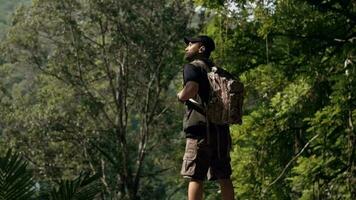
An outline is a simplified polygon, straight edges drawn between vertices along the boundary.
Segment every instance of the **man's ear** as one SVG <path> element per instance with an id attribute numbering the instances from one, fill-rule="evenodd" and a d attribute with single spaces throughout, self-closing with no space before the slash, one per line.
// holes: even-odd
<path id="1" fill-rule="evenodd" d="M 201 53 L 205 52 L 205 46 L 201 46 L 199 49 L 199 53 Z"/>

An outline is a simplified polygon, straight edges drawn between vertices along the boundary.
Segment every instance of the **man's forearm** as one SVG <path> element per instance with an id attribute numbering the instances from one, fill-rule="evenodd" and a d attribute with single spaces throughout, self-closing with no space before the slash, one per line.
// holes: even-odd
<path id="1" fill-rule="evenodd" d="M 195 97 L 198 92 L 199 87 L 198 83 L 192 82 L 188 82 L 185 86 L 177 95 L 179 101 L 183 102 L 188 100 L 189 99 Z"/>

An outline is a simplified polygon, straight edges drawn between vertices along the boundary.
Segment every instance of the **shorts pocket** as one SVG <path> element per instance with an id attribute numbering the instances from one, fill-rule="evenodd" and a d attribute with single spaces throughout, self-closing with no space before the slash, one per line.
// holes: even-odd
<path id="1" fill-rule="evenodd" d="M 185 152 L 183 158 L 183 160 L 195 160 L 195 159 L 197 155 L 198 144 L 198 140 L 196 139 L 187 138 L 186 143 Z"/>
<path id="2" fill-rule="evenodd" d="M 184 153 L 182 166 L 181 171 L 181 175 L 185 176 L 186 177 L 192 177 L 195 173 L 196 167 L 197 149 L 198 140 L 196 139 L 187 138 L 186 143 L 185 153 Z"/>
<path id="3" fill-rule="evenodd" d="M 183 160 L 182 168 L 181 171 L 181 175 L 185 177 L 190 177 L 190 178 L 194 176 L 196 169 L 196 162 L 193 160 Z"/>

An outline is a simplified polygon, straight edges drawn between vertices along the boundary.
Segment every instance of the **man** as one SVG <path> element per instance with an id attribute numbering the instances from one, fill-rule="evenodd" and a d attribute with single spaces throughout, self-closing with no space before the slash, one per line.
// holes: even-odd
<path id="1" fill-rule="evenodd" d="M 179 101 L 183 102 L 187 105 L 186 116 L 185 114 L 183 125 L 186 136 L 186 146 L 181 173 L 182 176 L 189 179 L 188 192 L 188 200 L 201 200 L 203 197 L 203 182 L 206 177 L 210 180 L 217 180 L 220 185 L 222 197 L 223 200 L 234 200 L 233 186 L 230 177 L 231 173 L 230 154 L 231 139 L 228 125 L 217 125 L 206 121 L 206 117 L 193 102 L 203 106 L 208 102 L 210 86 L 207 76 L 207 71 L 215 65 L 209 59 L 211 53 L 215 48 L 214 42 L 210 37 L 202 35 L 195 38 L 183 38 L 187 45 L 185 52 L 185 59 L 191 63 L 185 64 L 183 73 L 184 83 L 184 87 L 177 95 Z M 193 64 L 198 60 L 203 61 L 204 67 Z"/>

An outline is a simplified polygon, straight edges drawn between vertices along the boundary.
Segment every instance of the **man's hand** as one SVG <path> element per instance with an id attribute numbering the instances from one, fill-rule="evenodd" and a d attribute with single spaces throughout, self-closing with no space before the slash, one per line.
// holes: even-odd
<path id="1" fill-rule="evenodd" d="M 177 95 L 178 99 L 180 102 L 184 102 L 191 98 L 195 97 L 197 95 L 199 88 L 199 84 L 193 81 L 188 81 L 183 89 Z"/>

